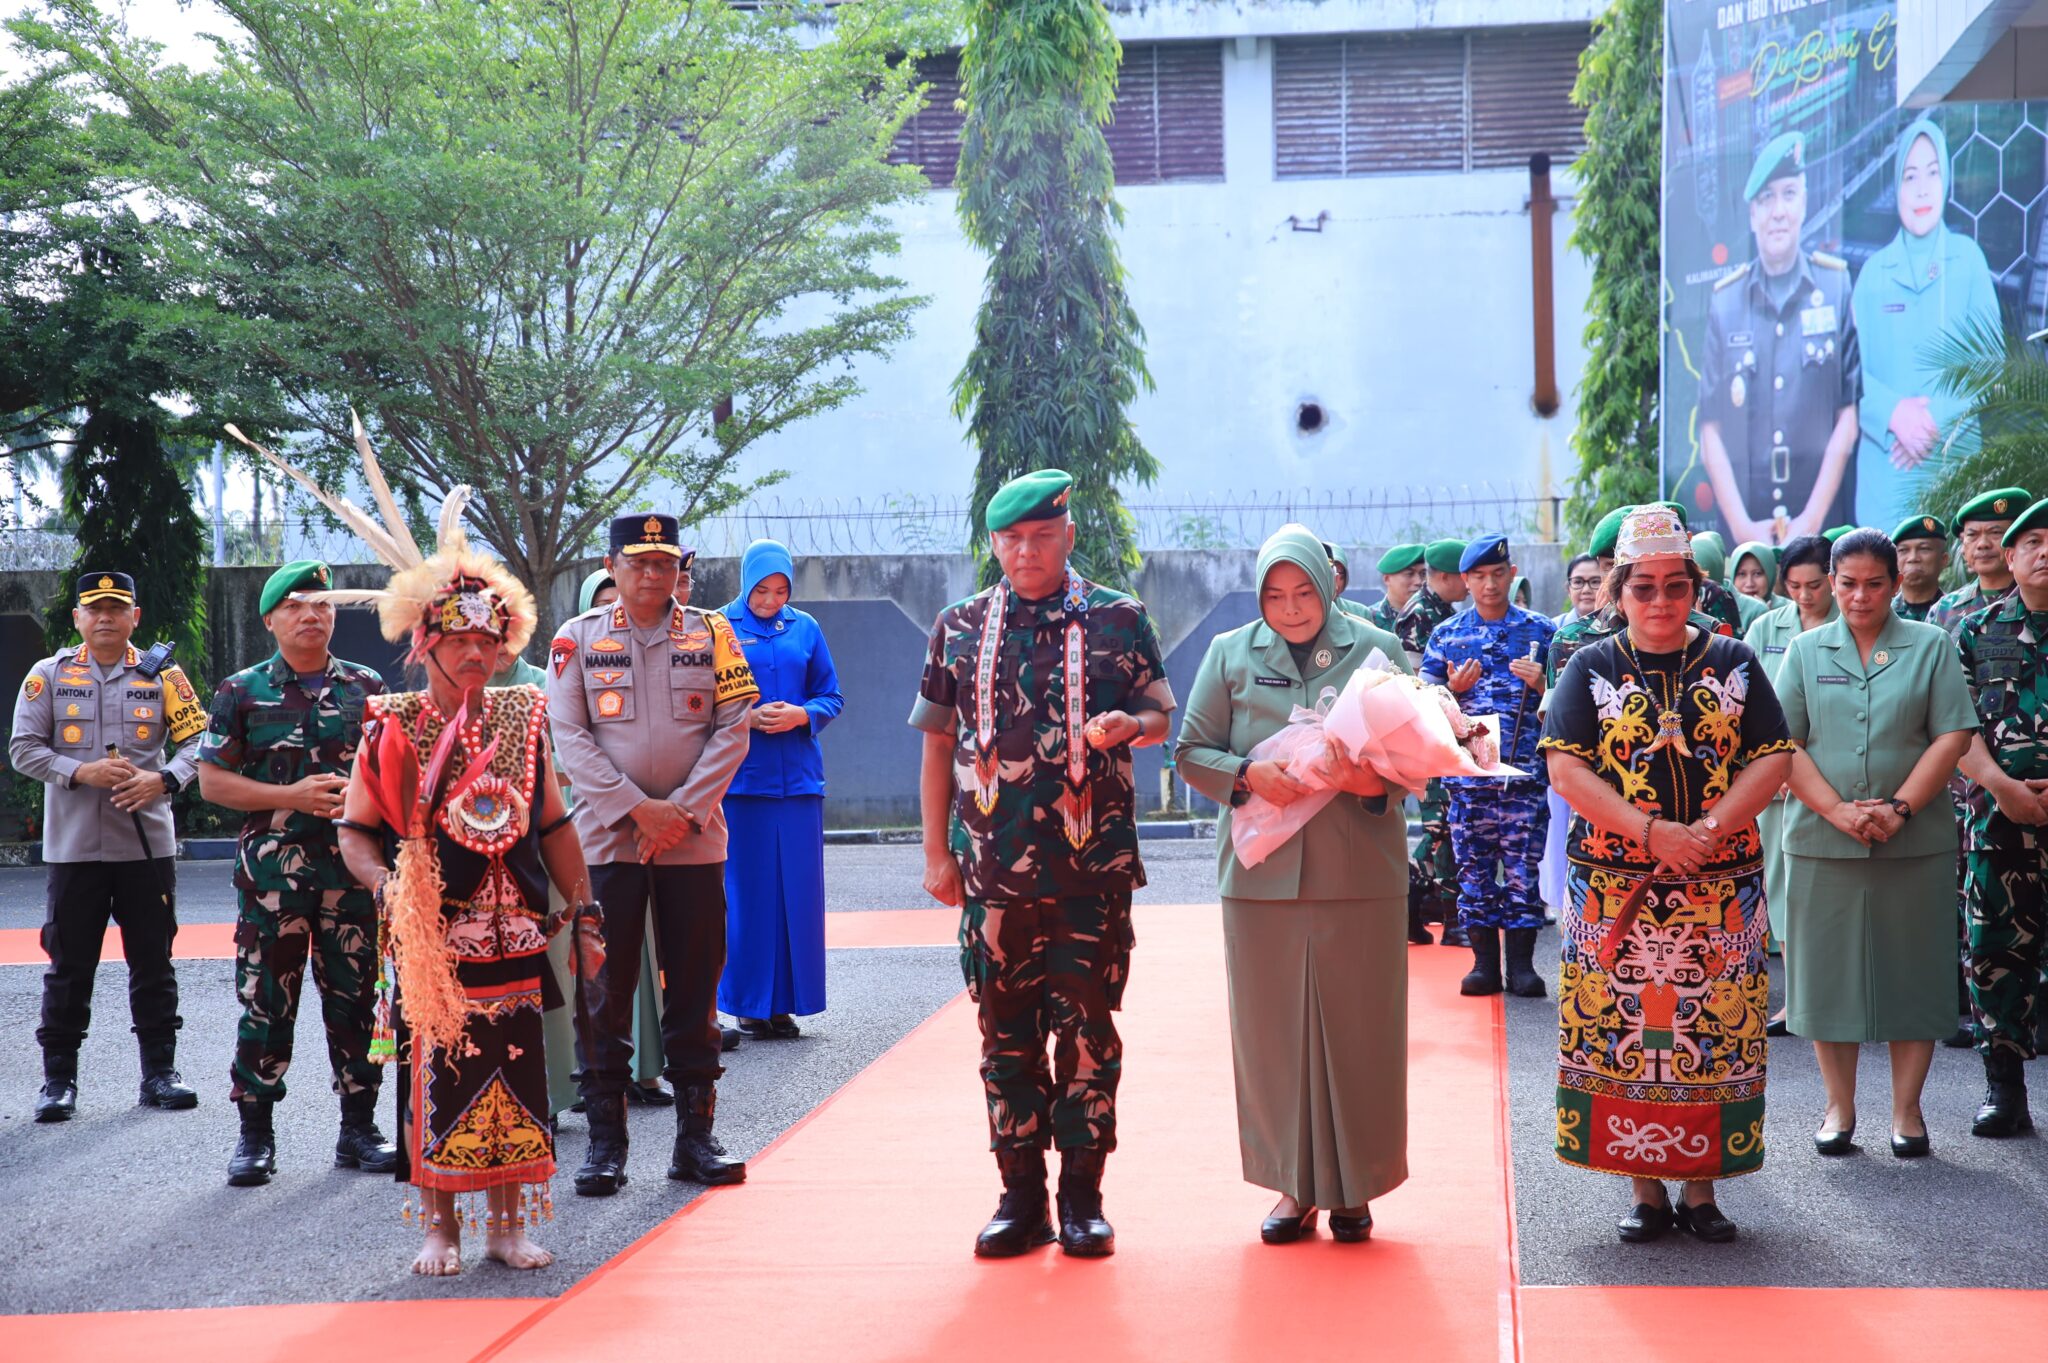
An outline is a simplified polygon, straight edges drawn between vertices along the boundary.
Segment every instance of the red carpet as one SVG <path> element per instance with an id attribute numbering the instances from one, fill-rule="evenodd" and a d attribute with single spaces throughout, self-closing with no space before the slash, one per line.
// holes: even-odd
<path id="1" fill-rule="evenodd" d="M 531 1298 L 301 1305 L 60 1315 L 0 1317 L 0 1359 L 67 1363 L 344 1363 L 456 1363 L 471 1356 L 536 1304 Z"/>

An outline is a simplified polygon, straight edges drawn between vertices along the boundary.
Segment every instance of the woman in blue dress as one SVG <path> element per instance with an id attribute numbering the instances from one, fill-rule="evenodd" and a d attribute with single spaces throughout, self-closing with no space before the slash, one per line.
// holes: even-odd
<path id="1" fill-rule="evenodd" d="M 725 875 L 728 906 L 727 961 L 719 987 L 718 1004 L 755 1038 L 794 1038 L 801 1033 L 794 1016 L 819 1014 L 825 1007 L 822 729 L 839 714 L 844 704 L 826 640 L 815 618 L 789 605 L 794 564 L 786 547 L 764 539 L 750 544 L 742 556 L 740 595 L 725 607 L 762 694 L 750 717 L 751 747 L 722 804 L 731 839 Z"/>
<path id="2" fill-rule="evenodd" d="M 1996 336 L 2001 324 L 1999 304 L 1986 259 L 1974 239 L 1950 229 L 1945 221 L 1951 166 L 1946 136 L 1936 122 L 1924 116 L 1908 126 L 1897 144 L 1893 174 L 1901 232 L 1867 261 L 1854 287 L 1852 305 L 1861 345 L 1863 393 L 1859 406 L 1860 439 L 1856 467 L 1856 517 L 1861 526 L 1890 526 L 1920 510 L 1917 498 L 1920 465 L 1945 449 L 1960 452 L 1974 436 L 1964 424 L 1965 401 L 1939 389 L 1940 370 L 1931 355 L 1942 338 L 1981 328 Z"/>

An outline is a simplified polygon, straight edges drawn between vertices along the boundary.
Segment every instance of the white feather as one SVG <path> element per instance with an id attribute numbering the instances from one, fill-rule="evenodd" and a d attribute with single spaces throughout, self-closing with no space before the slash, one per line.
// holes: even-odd
<path id="1" fill-rule="evenodd" d="M 389 537 L 402 553 L 409 554 L 412 564 L 424 563 L 424 558 L 382 472 L 380 464 L 373 451 L 358 415 L 351 408 L 351 416 L 354 440 L 363 465 L 365 481 L 384 519 Z"/>
<path id="2" fill-rule="evenodd" d="M 365 541 L 384 563 L 396 569 L 415 566 L 422 561 L 414 548 L 412 558 L 370 517 L 346 498 L 335 496 L 322 488 L 308 476 L 271 451 L 248 438 L 231 422 L 224 427 L 230 436 L 253 450 L 316 498 Z"/>
<path id="3" fill-rule="evenodd" d="M 466 548 L 466 534 L 463 527 L 463 514 L 474 491 L 469 485 L 458 485 L 449 491 L 442 505 L 437 532 L 437 551 L 450 552 Z"/>

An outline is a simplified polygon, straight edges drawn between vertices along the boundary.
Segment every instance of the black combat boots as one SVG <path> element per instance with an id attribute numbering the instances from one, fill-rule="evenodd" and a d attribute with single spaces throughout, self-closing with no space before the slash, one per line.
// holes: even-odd
<path id="1" fill-rule="evenodd" d="M 1544 998 L 1547 992 L 1544 980 L 1533 967 L 1533 960 L 1538 930 L 1533 928 L 1507 929 L 1505 933 L 1506 984 L 1508 991 L 1518 997 L 1529 998 Z"/>
<path id="2" fill-rule="evenodd" d="M 2009 1050 L 1994 1050 L 1985 1056 L 1984 1062 L 1987 1079 L 1987 1091 L 1984 1103 L 1975 1116 L 1971 1130 L 1976 1137 L 2007 1138 L 2034 1128 L 2029 1110 L 2023 1065 L 2020 1057 Z"/>
<path id="3" fill-rule="evenodd" d="M 677 1095 L 677 1130 L 668 1177 L 673 1180 L 716 1186 L 737 1184 L 745 1181 L 747 1171 L 744 1161 L 731 1158 L 713 1134 L 716 1101 L 715 1086 L 709 1082 L 681 1085 Z"/>
<path id="4" fill-rule="evenodd" d="M 1005 1189 L 996 1211 L 976 1240 L 976 1257 L 998 1258 L 1013 1257 L 1053 1241 L 1055 1233 L 1049 1218 L 1045 1151 L 1036 1147 L 1000 1149 L 995 1153 Z"/>
<path id="5" fill-rule="evenodd" d="M 1101 1185 L 1106 1155 L 1100 1148 L 1085 1147 L 1062 1151 L 1058 1191 L 1059 1240 L 1064 1254 L 1076 1257 L 1106 1257 L 1114 1253 L 1115 1239 L 1113 1227 L 1103 1217 Z"/>
<path id="6" fill-rule="evenodd" d="M 186 1110 L 196 1107 L 199 1099 L 196 1091 L 184 1083 L 174 1066 L 175 1044 L 153 1043 L 142 1047 L 141 1063 L 142 1075 L 139 1098 L 140 1105 L 166 1110 Z"/>
<path id="7" fill-rule="evenodd" d="M 270 1100 L 245 1097 L 237 1102 L 240 1119 L 240 1134 L 228 1168 L 228 1185 L 238 1187 L 261 1186 L 267 1184 L 275 1174 L 275 1140 L 272 1122 L 272 1104 Z"/>
<path id="8" fill-rule="evenodd" d="M 341 1127 L 335 1151 L 335 1165 L 339 1168 L 353 1168 L 372 1173 L 391 1173 L 398 1167 L 397 1147 L 381 1133 L 374 1120 L 377 1090 L 343 1094 Z"/>
<path id="9" fill-rule="evenodd" d="M 77 1058 L 75 1053 L 57 1054 L 46 1052 L 44 1058 L 45 1080 L 34 1107 L 34 1122 L 41 1123 L 68 1121 L 75 1114 L 77 1098 Z"/>
<path id="10" fill-rule="evenodd" d="M 1423 945 L 1433 944 L 1435 939 L 1428 930 L 1424 897 L 1419 887 L 1411 885 L 1408 894 L 1408 940 L 1410 944 Z"/>
<path id="11" fill-rule="evenodd" d="M 575 1192 L 583 1196 L 610 1196 L 628 1183 L 626 1168 L 628 1141 L 626 1122 L 626 1099 L 622 1093 L 585 1098 L 584 1108 L 590 1134 L 587 1154 L 574 1179 Z"/>
<path id="12" fill-rule="evenodd" d="M 1476 926 L 1465 930 L 1475 961 L 1474 969 L 1461 980 L 1460 993 L 1466 996 L 1484 996 L 1501 994 L 1504 987 L 1501 968 L 1500 935 L 1498 929 Z"/>

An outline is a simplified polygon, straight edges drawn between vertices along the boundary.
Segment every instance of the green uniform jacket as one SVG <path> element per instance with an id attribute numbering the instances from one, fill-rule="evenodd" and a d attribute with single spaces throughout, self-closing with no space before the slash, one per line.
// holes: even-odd
<path id="1" fill-rule="evenodd" d="M 1230 898 L 1279 901 L 1403 897 L 1408 878 L 1406 821 L 1397 800 L 1386 801 L 1382 812 L 1372 813 L 1359 798 L 1339 793 L 1300 833 L 1255 868 L 1245 868 L 1235 856 L 1230 839 L 1232 785 L 1241 761 L 1255 745 L 1284 727 L 1294 706 L 1312 707 L 1325 687 L 1340 689 L 1377 648 L 1400 672 L 1410 671 L 1399 639 L 1346 613 L 1332 611 L 1314 647 L 1331 653 L 1329 665 L 1299 674 L 1286 641 L 1260 619 L 1213 639 L 1189 695 L 1175 750 L 1176 766 L 1188 786 L 1223 806 L 1218 832 L 1220 894 Z"/>
<path id="2" fill-rule="evenodd" d="M 1892 798 L 1935 736 L 1977 728 L 1977 716 L 1958 655 L 1945 631 L 1891 615 L 1875 641 L 1867 668 L 1846 622 L 1838 618 L 1793 638 L 1773 679 L 1792 738 L 1801 743 L 1835 791 L 1846 800 Z M 1783 847 L 1787 852 L 1808 857 L 1894 859 L 1956 852 L 1956 818 L 1945 788 L 1939 797 L 1908 820 L 1895 838 L 1866 846 L 1847 836 L 1798 800 L 1788 800 Z"/>
<path id="3" fill-rule="evenodd" d="M 1743 640 L 1763 663 L 1767 679 L 1776 687 L 1787 656 L 1790 643 L 1803 632 L 1797 607 L 1788 600 L 1785 604 L 1758 617 L 1744 635 Z M 1839 620 L 1839 607 L 1830 599 L 1828 620 L 1823 625 Z"/>

